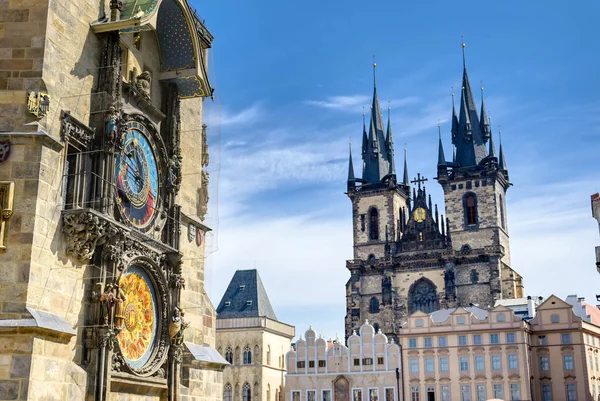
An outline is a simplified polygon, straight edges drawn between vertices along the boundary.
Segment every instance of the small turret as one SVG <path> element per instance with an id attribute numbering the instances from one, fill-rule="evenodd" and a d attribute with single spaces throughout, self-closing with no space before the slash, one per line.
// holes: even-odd
<path id="1" fill-rule="evenodd" d="M 485 88 L 481 87 L 481 102 L 480 123 L 480 127 L 482 134 L 483 139 L 485 143 L 490 139 L 491 135 L 491 131 L 485 106 L 484 101 L 484 89 Z"/>
<path id="2" fill-rule="evenodd" d="M 349 157 L 348 178 L 347 183 L 348 191 L 356 187 L 356 181 L 354 171 L 352 156 L 351 141 L 349 144 Z"/>
<path id="3" fill-rule="evenodd" d="M 502 143 L 502 134 L 500 130 L 499 132 L 500 143 L 499 152 L 499 164 L 498 166 L 500 170 L 504 171 L 507 176 L 508 176 L 507 166 L 506 164 Z"/>
<path id="4" fill-rule="evenodd" d="M 395 168 L 394 154 L 393 139 L 391 124 L 391 107 L 388 106 L 388 121 L 386 139 L 386 147 L 388 152 L 389 168 L 388 174 L 395 177 L 396 173 Z"/>

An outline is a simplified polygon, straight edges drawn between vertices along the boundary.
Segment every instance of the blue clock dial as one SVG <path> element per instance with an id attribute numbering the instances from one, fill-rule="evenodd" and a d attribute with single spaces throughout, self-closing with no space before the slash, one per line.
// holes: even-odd
<path id="1" fill-rule="evenodd" d="M 127 131 L 123 138 L 123 147 L 116 159 L 116 176 L 117 202 L 122 216 L 129 224 L 143 231 L 150 230 L 159 208 L 159 175 L 156 155 L 157 151 L 156 145 L 144 124 L 136 121 L 128 121 L 127 126 Z"/>

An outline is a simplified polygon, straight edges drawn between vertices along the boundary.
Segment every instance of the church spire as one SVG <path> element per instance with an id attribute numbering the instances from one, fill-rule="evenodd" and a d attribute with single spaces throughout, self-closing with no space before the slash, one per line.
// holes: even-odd
<path id="1" fill-rule="evenodd" d="M 364 182 L 368 184 L 379 183 L 390 171 L 390 165 L 389 154 L 386 140 L 384 136 L 384 126 L 382 120 L 382 116 L 377 93 L 376 78 L 376 64 L 373 62 L 373 70 L 374 88 L 369 131 L 367 142 L 366 151 L 363 156 L 364 166 L 363 178 Z"/>
<path id="2" fill-rule="evenodd" d="M 490 158 L 494 158 L 496 157 L 494 141 L 493 140 L 493 133 L 491 132 L 491 128 L 490 128 L 489 147 L 488 153 Z M 491 117 L 489 120 L 491 125 Z"/>
<path id="3" fill-rule="evenodd" d="M 491 131 L 489 122 L 484 102 L 484 89 L 482 85 L 481 90 L 481 102 L 480 123 L 480 127 L 482 134 L 484 142 L 486 142 L 490 139 L 491 135 Z M 482 83 L 482 81 L 479 82 Z"/>
<path id="4" fill-rule="evenodd" d="M 407 150 L 405 146 L 404 151 L 404 165 L 403 182 L 404 186 L 408 188 L 410 186 L 408 170 L 407 165 Z"/>
<path id="5" fill-rule="evenodd" d="M 348 179 L 348 185 L 353 184 L 355 181 L 354 169 L 353 165 L 352 154 L 351 142 L 349 142 L 349 160 Z"/>
<path id="6" fill-rule="evenodd" d="M 388 120 L 386 140 L 386 146 L 388 151 L 389 169 L 388 174 L 395 175 L 396 173 L 395 169 L 394 152 L 394 147 L 391 124 L 391 108 L 388 102 Z"/>
<path id="7" fill-rule="evenodd" d="M 507 171 L 507 167 L 504 155 L 502 143 L 502 134 L 500 130 L 499 133 L 500 144 L 499 151 L 499 169 L 505 171 Z"/>
<path id="8" fill-rule="evenodd" d="M 363 126 L 362 145 L 362 155 L 364 156 L 367 152 L 368 140 L 367 136 L 366 125 L 365 116 L 366 114 L 363 106 Z"/>
<path id="9" fill-rule="evenodd" d="M 439 138 L 438 155 L 438 168 L 443 167 L 445 168 L 447 164 L 446 162 L 444 153 L 442 140 L 441 135 L 441 127 L 439 123 L 438 125 L 438 134 Z"/>
<path id="10" fill-rule="evenodd" d="M 457 144 L 458 132 L 458 119 L 455 107 L 455 95 L 453 91 L 452 93 L 452 118 L 451 116 L 452 121 L 451 130 L 452 138 L 452 142 L 455 146 Z"/>

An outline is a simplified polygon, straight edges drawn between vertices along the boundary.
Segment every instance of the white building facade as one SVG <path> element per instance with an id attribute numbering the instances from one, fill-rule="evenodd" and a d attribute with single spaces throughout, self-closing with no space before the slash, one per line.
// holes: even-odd
<path id="1" fill-rule="evenodd" d="M 400 366 L 400 347 L 392 342 L 380 331 L 376 333 L 374 328 L 367 321 L 360 327 L 358 335 L 355 331 L 348 339 L 347 347 L 337 341 L 330 345 L 321 337 L 317 337 L 316 333 L 311 327 L 306 331 L 305 336 L 296 343 L 296 350 L 288 352 L 286 356 L 286 377 L 284 399 L 290 401 L 398 401 L 401 377 Z"/>

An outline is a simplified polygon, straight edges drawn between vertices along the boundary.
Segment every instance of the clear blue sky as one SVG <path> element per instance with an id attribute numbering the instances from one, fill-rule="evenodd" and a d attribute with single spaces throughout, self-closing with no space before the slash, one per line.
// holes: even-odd
<path id="1" fill-rule="evenodd" d="M 278 317 L 302 333 L 311 325 L 327 337 L 342 335 L 345 310 L 346 259 L 352 258 L 350 201 L 344 196 L 349 136 L 354 142 L 355 165 L 358 165 L 362 107 L 369 105 L 372 94 L 372 55 L 376 55 L 378 91 L 383 108 L 391 101 L 397 166 L 402 166 L 402 144 L 407 143 L 410 176 L 420 172 L 430 179 L 428 189 L 441 207 L 443 200 L 439 186 L 434 180 L 437 157 L 437 123 L 440 119 L 447 156 L 451 154 L 448 118 L 451 112 L 451 86 L 460 87 L 462 68 L 460 37 L 465 36 L 468 72 L 474 89 L 484 85 L 486 102 L 496 138 L 500 125 L 512 186 L 508 193 L 508 215 L 513 267 L 524 276 L 527 294 L 547 296 L 554 293 L 562 297 L 575 292 L 595 304 L 594 294 L 600 293 L 600 276 L 595 272 L 593 247 L 600 243 L 597 227 L 591 215 L 589 194 L 600 191 L 600 60 L 599 27 L 600 3 L 591 1 L 499 2 L 452 1 L 408 2 L 305 1 L 300 2 L 265 1 L 192 2 L 215 37 L 209 65 L 215 100 L 205 102 L 211 149 L 211 201 L 208 222 L 216 231 L 210 241 L 205 287 L 216 307 L 235 269 L 258 268 Z"/>

